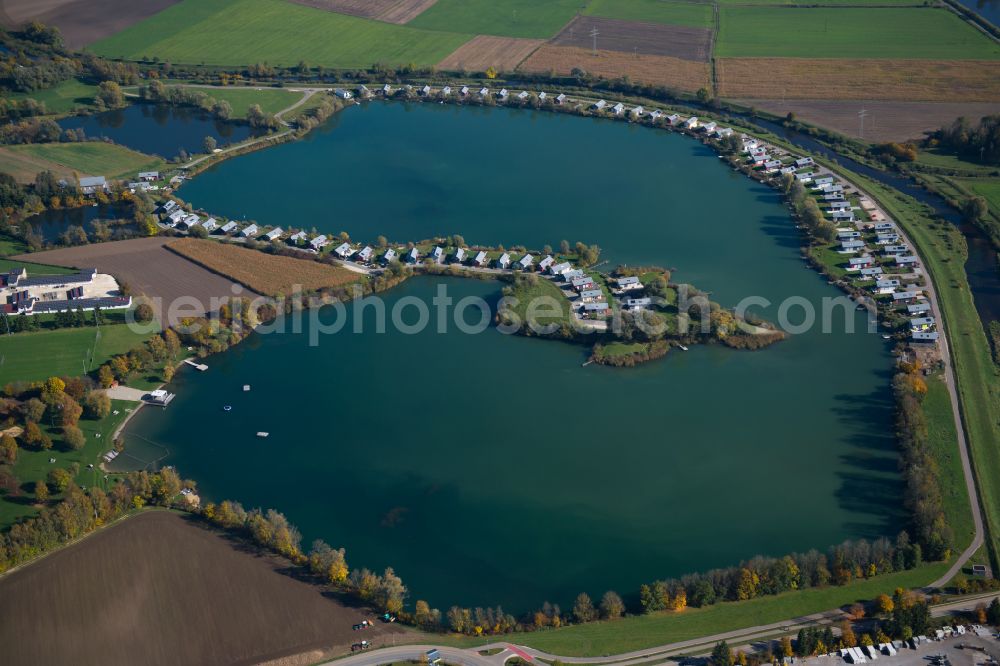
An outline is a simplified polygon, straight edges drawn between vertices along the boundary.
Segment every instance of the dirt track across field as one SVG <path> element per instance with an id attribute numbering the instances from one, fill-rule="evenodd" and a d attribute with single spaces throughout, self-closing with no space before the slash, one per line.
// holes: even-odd
<path id="1" fill-rule="evenodd" d="M 179 2 L 178 0 L 103 0 L 99 2 L 92 0 L 4 0 L 0 5 L 0 23 L 7 27 L 19 27 L 31 21 L 39 21 L 47 25 L 54 25 L 59 28 L 68 47 L 72 49 L 78 49 L 122 30 Z"/>
<path id="2" fill-rule="evenodd" d="M 710 87 L 708 63 L 664 56 L 628 54 L 614 51 L 598 51 L 595 57 L 588 48 L 553 46 L 546 44 L 535 51 L 520 67 L 526 71 L 545 72 L 552 70 L 561 75 L 569 75 L 574 68 L 579 68 L 589 73 L 615 78 L 627 75 L 634 81 L 677 88 L 688 91 L 696 91 L 701 88 Z"/>
<path id="3" fill-rule="evenodd" d="M 379 644 L 400 628 L 381 624 L 359 633 L 351 628 L 363 618 L 362 612 L 325 595 L 322 588 L 299 579 L 285 560 L 261 554 L 185 516 L 157 510 L 129 518 L 0 579 L 0 639 L 6 664 L 191 665 L 250 664 L 303 653 L 327 655 L 348 652 L 353 641 L 365 638 Z"/>
<path id="4" fill-rule="evenodd" d="M 847 136 L 878 142 L 894 141 L 899 142 L 923 138 L 925 132 L 935 130 L 950 123 L 958 117 L 963 116 L 974 122 L 986 115 L 1000 114 L 1000 102 L 992 103 L 958 102 L 953 103 L 935 102 L 901 102 L 834 100 L 828 101 L 806 100 L 765 100 L 743 99 L 736 102 L 782 116 L 792 111 L 799 120 L 837 131 Z M 864 133 L 862 137 L 858 113 L 862 108 L 867 111 L 864 123 Z"/>
<path id="5" fill-rule="evenodd" d="M 716 58 L 719 97 L 735 98 L 837 100 L 873 100 L 963 102 L 1000 102 L 1000 61 L 964 61 L 762 58 Z"/>
<path id="6" fill-rule="evenodd" d="M 481 72 L 492 66 L 499 71 L 512 71 L 545 41 L 540 40 L 480 35 L 465 43 L 437 64 L 437 68 L 441 70 Z"/>
<path id="7" fill-rule="evenodd" d="M 561 30 L 550 42 L 553 46 L 576 47 L 592 50 L 593 46 L 592 30 L 598 30 L 597 45 L 598 50 L 613 51 L 634 55 L 641 54 L 662 56 L 707 63 L 710 54 L 711 30 L 704 28 L 627 21 L 589 16 L 578 16 Z"/>
<path id="8" fill-rule="evenodd" d="M 163 315 L 167 316 L 166 322 L 172 325 L 185 316 L 198 316 L 212 310 L 212 299 L 244 295 L 251 297 L 255 295 L 243 286 L 209 271 L 162 247 L 173 239 L 165 237 L 152 237 L 56 249 L 14 257 L 21 260 L 79 268 L 91 267 L 127 282 L 134 294 L 142 294 L 152 299 L 161 299 Z M 185 307 L 179 307 L 171 314 L 169 305 L 183 303 Z"/>
<path id="9" fill-rule="evenodd" d="M 398 24 L 404 24 L 412 20 L 433 5 L 437 0 L 290 0 L 298 4 L 329 11 Z"/>

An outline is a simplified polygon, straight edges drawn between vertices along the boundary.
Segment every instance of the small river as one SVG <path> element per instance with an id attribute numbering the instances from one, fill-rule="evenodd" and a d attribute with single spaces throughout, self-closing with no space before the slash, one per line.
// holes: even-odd
<path id="1" fill-rule="evenodd" d="M 244 140 L 252 135 L 252 129 L 244 123 L 218 121 L 208 114 L 197 109 L 140 103 L 135 103 L 124 108 L 86 116 L 70 116 L 58 122 L 63 129 L 83 130 L 88 138 L 107 138 L 117 143 L 148 154 L 156 155 L 169 159 L 176 157 L 182 149 L 190 153 L 203 153 L 203 141 L 208 136 L 214 137 L 219 147 Z"/>
<path id="2" fill-rule="evenodd" d="M 432 329 L 409 335 L 397 330 L 319 336 L 319 346 L 309 346 L 310 323 L 297 332 L 253 336 L 237 348 L 208 359 L 209 372 L 180 372 L 171 387 L 179 395 L 167 410 L 144 409 L 129 425 L 129 446 L 163 445 L 183 475 L 197 479 L 205 500 L 230 499 L 283 511 L 306 537 L 346 547 L 351 566 L 395 567 L 417 598 L 439 605 L 500 605 L 519 614 L 549 600 L 568 606 L 580 590 L 598 598 L 607 588 L 633 595 L 641 582 L 733 564 L 746 557 L 828 546 L 847 538 L 896 534 L 903 519 L 892 429 L 891 358 L 884 340 L 865 331 L 860 312 L 847 311 L 858 333 L 845 332 L 845 316 L 834 317 L 831 333 L 816 327 L 760 353 L 701 346 L 631 371 L 581 365 L 587 350 L 563 343 L 502 335 L 491 328 L 477 335 Z M 774 303 L 762 313 L 774 320 L 778 303 L 793 297 L 816 308 L 839 293 L 800 260 L 798 235 L 776 193 L 733 172 L 702 144 L 675 134 L 611 122 L 524 111 L 378 103 L 350 109 L 305 139 L 226 161 L 183 186 L 183 198 L 214 213 L 373 238 L 380 233 L 399 240 L 461 232 L 469 242 L 557 244 L 562 238 L 600 243 L 610 261 L 675 266 L 675 279 L 695 283 L 727 306 L 754 295 Z M 414 279 L 384 296 L 389 311 L 404 298 L 427 302 L 442 284 L 456 302 L 465 297 L 499 298 L 497 283 L 426 277 Z"/>

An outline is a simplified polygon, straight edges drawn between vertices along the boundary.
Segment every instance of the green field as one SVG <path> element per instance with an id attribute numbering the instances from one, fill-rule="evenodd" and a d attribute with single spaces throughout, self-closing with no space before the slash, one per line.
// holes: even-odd
<path id="1" fill-rule="evenodd" d="M 653 0 L 592 0 L 584 12 L 587 15 L 633 21 L 662 23 L 698 27 L 713 27 L 713 10 L 711 4 L 679 1 Z"/>
<path id="2" fill-rule="evenodd" d="M 11 146 L 7 148 L 15 157 L 22 156 L 34 162 L 53 164 L 53 170 L 70 170 L 82 175 L 102 175 L 109 178 L 132 177 L 139 171 L 147 171 L 162 170 L 165 164 L 163 160 L 114 144 L 97 141 L 89 141 L 77 143 L 64 143 L 30 144 Z M 0 153 L 0 172 L 5 170 L 3 153 Z"/>
<path id="3" fill-rule="evenodd" d="M 959 183 L 976 194 L 983 197 L 987 200 L 990 211 L 999 216 L 1000 216 L 1000 179 L 959 179 Z"/>
<path id="4" fill-rule="evenodd" d="M 923 401 L 928 427 L 929 443 L 935 459 L 938 461 L 943 504 L 948 525 L 952 528 L 955 539 L 955 552 L 962 552 L 972 541 L 974 530 L 971 509 L 959 452 L 956 447 L 957 435 L 955 430 L 950 398 L 946 386 L 938 376 L 927 378 L 928 392 Z"/>
<path id="5" fill-rule="evenodd" d="M 157 57 L 175 63 L 241 65 L 264 62 L 276 65 L 294 65 L 304 60 L 313 65 L 336 67 L 368 67 L 375 63 L 433 65 L 470 39 L 472 35 L 429 31 L 357 18 L 275 0 L 184 0 L 179 3 L 119 33 L 92 45 L 89 50 L 106 57 L 136 59 Z"/>
<path id="6" fill-rule="evenodd" d="M 808 7 L 820 5 L 832 6 L 859 6 L 864 4 L 863 0 L 713 0 L 720 5 L 770 5 L 801 6 Z M 905 6 L 924 7 L 926 3 L 922 0 L 878 0 L 872 4 L 883 6 Z"/>
<path id="7" fill-rule="evenodd" d="M 78 107 L 84 107 L 90 110 L 98 87 L 75 79 L 69 79 L 56 85 L 51 88 L 24 93 L 15 93 L 10 96 L 15 99 L 31 98 L 45 103 L 47 114 L 61 114 L 69 112 Z"/>
<path id="8" fill-rule="evenodd" d="M 44 379 L 50 376 L 77 376 L 95 369 L 116 354 L 127 352 L 149 336 L 131 331 L 127 324 L 101 325 L 99 339 L 95 327 L 71 328 L 0 336 L 0 386 L 16 380 L 30 381 Z"/>
<path id="9" fill-rule="evenodd" d="M 112 400 L 112 411 L 118 410 L 118 414 L 110 414 L 107 418 L 100 420 L 81 419 L 78 424 L 88 440 L 80 451 L 62 450 L 60 442 L 59 428 L 40 424 L 53 440 L 55 446 L 49 451 L 18 450 L 18 457 L 13 470 L 22 487 L 21 498 L 0 497 L 0 530 L 4 529 L 19 518 L 36 514 L 37 510 L 31 503 L 34 482 L 45 478 L 52 468 L 67 468 L 78 462 L 80 469 L 75 481 L 83 488 L 98 485 L 107 489 L 109 483 L 103 479 L 104 474 L 96 466 L 102 455 L 111 449 L 114 431 L 127 416 L 127 411 L 136 408 L 136 403 Z M 94 464 L 96 469 L 88 469 L 88 464 Z M 54 457 L 55 463 L 48 462 Z"/>
<path id="10" fill-rule="evenodd" d="M 248 108 L 254 104 L 259 104 L 265 113 L 274 114 L 294 104 L 302 98 L 304 93 L 278 88 L 226 87 L 198 86 L 196 89 L 217 100 L 226 100 L 233 109 L 233 117 L 245 118 Z"/>
<path id="11" fill-rule="evenodd" d="M 0 258 L 0 266 L 0 271 L 5 271 L 19 267 L 23 267 L 27 269 L 30 275 L 62 275 L 77 272 L 72 268 L 14 260 L 5 258 Z M 0 241 L 0 243 L 10 242 L 15 249 L 16 247 L 16 241 Z M 26 251 L 22 249 L 10 254 Z M 0 257 L 4 255 L 0 252 Z"/>
<path id="12" fill-rule="evenodd" d="M 586 3 L 578 0 L 459 0 L 440 0 L 406 25 L 425 29 L 528 38 L 548 38 L 554 36 Z"/>
<path id="13" fill-rule="evenodd" d="M 715 57 L 869 58 L 904 58 L 950 60 L 961 59 L 1000 59 L 1000 47 L 949 11 L 936 8 L 819 8 L 739 7 L 722 7 L 720 30 L 715 51 Z"/>

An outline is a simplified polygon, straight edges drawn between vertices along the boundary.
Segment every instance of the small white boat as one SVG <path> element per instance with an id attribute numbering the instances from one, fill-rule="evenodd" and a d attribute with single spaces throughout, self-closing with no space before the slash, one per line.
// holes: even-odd
<path id="1" fill-rule="evenodd" d="M 884 334 L 883 333 L 882 338 L 887 340 L 891 339 L 892 336 L 888 334 Z"/>
<path id="2" fill-rule="evenodd" d="M 261 431 L 256 432 L 257 437 L 264 438 L 268 437 L 269 436 L 269 432 Z"/>
<path id="3" fill-rule="evenodd" d="M 245 384 L 244 386 L 243 384 L 243 390 L 244 392 L 248 392 L 251 390 L 251 386 L 249 384 Z"/>
<path id="4" fill-rule="evenodd" d="M 228 411 L 227 412 L 232 410 L 232 406 L 230 405 L 226 405 L 223 407 L 224 411 Z"/>
<path id="5" fill-rule="evenodd" d="M 678 346 L 681 350 L 686 351 L 688 351 L 688 347 L 679 344 Z"/>

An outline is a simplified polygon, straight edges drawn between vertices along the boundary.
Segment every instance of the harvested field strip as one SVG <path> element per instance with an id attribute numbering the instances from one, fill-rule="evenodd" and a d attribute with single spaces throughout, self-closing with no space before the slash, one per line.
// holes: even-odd
<path id="1" fill-rule="evenodd" d="M 596 57 L 587 49 L 575 47 L 563 47 L 544 45 L 537 50 L 520 67 L 526 71 L 544 72 L 552 70 L 561 75 L 567 75 L 575 68 L 583 69 L 589 73 L 610 78 L 617 78 L 628 75 L 633 81 L 693 91 L 709 86 L 709 65 L 705 63 L 665 56 L 645 55 L 636 56 L 614 51 L 598 51 Z"/>
<path id="2" fill-rule="evenodd" d="M 962 116 L 973 119 L 1000 112 L 1000 103 L 962 102 L 921 102 L 863 101 L 866 112 L 863 138 L 860 134 L 860 125 L 857 113 L 860 108 L 858 101 L 842 100 L 821 101 L 815 100 L 769 100 L 741 99 L 736 102 L 782 116 L 792 111 L 799 120 L 836 131 L 845 135 L 876 142 L 894 141 L 899 142 L 923 138 L 924 133 L 951 123 L 956 118 Z M 921 152 L 921 159 L 927 156 L 927 152 Z"/>
<path id="3" fill-rule="evenodd" d="M 407 25 L 432 30 L 531 38 L 550 38 L 580 10 L 582 2 L 578 0 L 440 0 Z"/>
<path id="4" fill-rule="evenodd" d="M 113 58 L 139 59 L 147 56 L 177 63 L 198 63 L 239 66 L 264 61 L 276 65 L 294 65 L 303 60 L 315 65 L 338 67 L 370 67 L 372 63 L 434 65 L 473 35 L 427 31 L 349 16 L 275 0 L 183 0 L 178 4 L 149 19 L 92 46 L 94 53 Z"/>
<path id="5" fill-rule="evenodd" d="M 255 292 L 271 296 L 288 295 L 297 287 L 304 292 L 344 285 L 358 281 L 358 274 L 339 267 L 327 265 L 311 260 L 268 254 L 227 243 L 187 238 L 175 240 L 164 247 L 211 271 L 241 284 Z"/>
<path id="6" fill-rule="evenodd" d="M 684 1 L 658 0 L 592 0 L 583 13 L 587 15 L 641 22 L 650 22 L 708 28 L 712 26 L 713 14 L 711 4 Z"/>
<path id="7" fill-rule="evenodd" d="M 836 58 L 848 53 L 858 58 L 923 58 L 939 60 L 952 59 L 1000 59 L 1000 46 L 950 11 L 937 8 L 792 8 L 770 7 L 722 7 L 721 23 L 715 57 L 769 57 Z"/>
<path id="8" fill-rule="evenodd" d="M 667 25 L 655 23 L 644 23 L 580 15 L 564 28 L 550 43 L 555 46 L 578 47 L 584 49 L 593 49 L 592 31 L 596 29 L 600 33 L 597 42 L 599 50 L 616 51 L 632 55 L 639 54 L 657 55 L 703 62 L 708 62 L 712 30 L 705 28 Z"/>
<path id="9" fill-rule="evenodd" d="M 162 159 L 141 153 L 119 145 L 96 141 L 88 141 L 77 143 L 54 143 L 17 145 L 5 149 L 20 155 L 24 160 L 45 162 L 56 166 L 52 170 L 76 172 L 81 175 L 101 175 L 111 178 L 134 178 L 137 172 L 161 170 L 164 164 Z"/>
<path id="10" fill-rule="evenodd" d="M 437 65 L 437 69 L 456 71 L 485 71 L 491 66 L 500 71 L 512 71 L 545 41 L 538 40 L 480 35 L 471 40 L 449 55 Z"/>
<path id="11" fill-rule="evenodd" d="M 938 61 L 851 59 L 722 58 L 715 61 L 719 96 L 731 98 L 871 100 L 996 102 L 1000 97 L 1000 61 Z"/>
<path id="12" fill-rule="evenodd" d="M 98 664 L 124 666 L 140 662 L 152 666 L 175 664 L 250 664 L 306 652 L 314 653 L 304 663 L 315 663 L 332 650 L 343 653 L 357 636 L 350 628 L 364 617 L 361 611 L 347 607 L 323 594 L 323 589 L 287 575 L 288 561 L 261 554 L 182 515 L 153 510 L 120 522 L 0 579 L 0 638 L 6 662 L 21 664 Z M 402 629 L 380 623 L 365 633 L 365 638 L 381 646 L 387 635 Z M 37 625 L 40 617 L 45 617 L 44 630 Z"/>
<path id="13" fill-rule="evenodd" d="M 164 248 L 170 238 L 152 237 L 57 249 L 13 258 L 64 266 L 97 268 L 99 272 L 110 274 L 127 283 L 135 294 L 141 294 L 152 299 L 159 320 L 173 326 L 183 317 L 203 314 L 217 309 L 212 300 L 228 298 L 239 292 L 246 292 L 242 287 Z"/>
<path id="14" fill-rule="evenodd" d="M 328 11 L 398 24 L 404 24 L 412 20 L 434 4 L 437 0 L 289 0 L 294 3 Z"/>
<path id="15" fill-rule="evenodd" d="M 46 160 L 36 155 L 22 151 L 16 151 L 9 147 L 0 147 L 0 172 L 6 173 L 12 176 L 20 183 L 32 183 L 37 173 L 46 170 L 51 170 L 58 178 L 72 178 L 73 170 L 63 165 Z M 82 171 L 80 175 L 90 175 Z"/>

